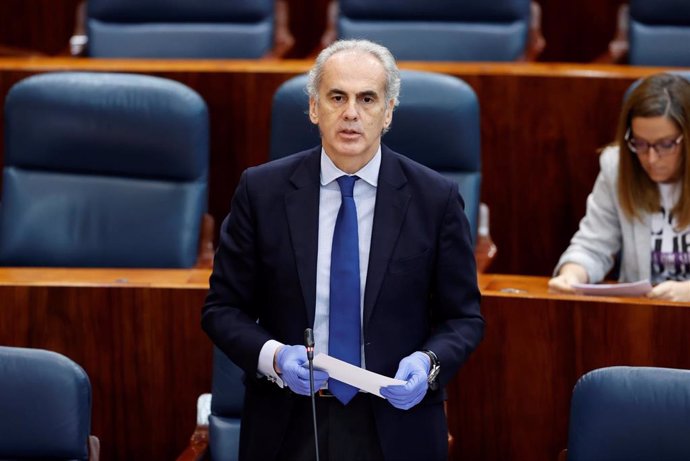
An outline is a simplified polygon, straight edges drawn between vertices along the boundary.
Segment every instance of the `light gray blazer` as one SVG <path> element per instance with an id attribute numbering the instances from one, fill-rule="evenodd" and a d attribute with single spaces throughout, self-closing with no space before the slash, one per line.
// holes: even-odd
<path id="1" fill-rule="evenodd" d="M 607 147 L 600 156 L 600 171 L 592 191 L 587 200 L 586 214 L 579 224 L 579 229 L 572 238 L 569 246 L 561 257 L 554 271 L 555 276 L 563 264 L 570 262 L 576 263 L 584 267 L 589 277 L 589 283 L 596 283 L 602 280 L 612 267 L 615 255 L 622 249 L 619 282 L 631 282 L 645 279 L 649 281 L 651 274 L 651 238 L 650 215 L 645 212 L 638 218 L 631 220 L 624 215 L 620 207 L 617 192 L 619 153 L 618 147 Z"/>

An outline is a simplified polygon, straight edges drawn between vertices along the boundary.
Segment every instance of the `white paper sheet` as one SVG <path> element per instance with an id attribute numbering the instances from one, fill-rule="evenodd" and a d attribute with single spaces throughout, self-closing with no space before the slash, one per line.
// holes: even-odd
<path id="1" fill-rule="evenodd" d="M 642 296 L 651 291 L 652 287 L 648 280 L 642 280 L 640 281 L 627 283 L 605 284 L 583 284 L 573 283 L 572 285 L 577 294 L 603 296 Z"/>
<path id="2" fill-rule="evenodd" d="M 327 371 L 331 377 L 383 398 L 380 393 L 380 388 L 390 385 L 400 385 L 405 384 L 405 381 L 395 379 L 378 374 L 358 367 L 322 353 L 318 353 L 313 360 L 314 367 Z"/>

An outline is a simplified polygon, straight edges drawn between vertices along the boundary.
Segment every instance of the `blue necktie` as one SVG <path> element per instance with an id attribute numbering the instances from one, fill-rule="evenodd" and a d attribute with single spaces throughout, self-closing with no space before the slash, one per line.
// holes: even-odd
<path id="1" fill-rule="evenodd" d="M 354 184 L 358 176 L 341 176 L 337 180 L 341 190 L 342 200 L 336 221 L 331 252 L 329 326 L 329 355 L 360 367 L 360 279 L 358 237 L 358 222 L 353 193 Z M 329 379 L 329 389 L 343 404 L 347 404 L 356 394 L 359 389 L 334 379 Z"/>

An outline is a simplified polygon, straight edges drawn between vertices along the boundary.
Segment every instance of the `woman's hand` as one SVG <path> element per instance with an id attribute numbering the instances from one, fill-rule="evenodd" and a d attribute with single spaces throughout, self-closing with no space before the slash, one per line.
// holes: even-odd
<path id="1" fill-rule="evenodd" d="M 655 286 L 647 295 L 647 297 L 655 299 L 661 299 L 673 301 L 686 302 L 690 302 L 690 281 L 684 281 L 680 282 L 676 281 L 666 281 Z"/>
<path id="2" fill-rule="evenodd" d="M 587 283 L 588 279 L 588 276 L 585 270 L 581 265 L 574 263 L 566 263 L 561 268 L 557 276 L 549 280 L 548 287 L 550 292 L 561 293 L 576 293 L 572 285 L 574 283 Z"/>

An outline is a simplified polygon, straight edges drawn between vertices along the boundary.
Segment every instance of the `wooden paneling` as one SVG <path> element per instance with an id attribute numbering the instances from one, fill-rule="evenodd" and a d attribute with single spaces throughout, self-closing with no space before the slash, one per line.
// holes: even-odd
<path id="1" fill-rule="evenodd" d="M 486 337 L 449 388 L 448 416 L 449 425 L 456 441 L 455 460 L 520 460 L 553 461 L 567 444 L 567 429 L 572 388 L 579 377 L 591 369 L 616 365 L 651 366 L 690 368 L 690 352 L 687 346 L 687 332 L 690 327 L 690 310 L 687 305 L 649 301 L 644 299 L 606 298 L 553 295 L 546 293 L 546 278 L 486 276 L 479 281 L 483 287 L 482 311 L 487 321 Z M 506 288 L 522 289 L 524 293 L 510 294 L 499 291 Z"/>
<path id="2" fill-rule="evenodd" d="M 542 27 L 546 42 L 546 47 L 539 61 L 564 62 L 590 62 L 607 51 L 609 43 L 615 35 L 618 7 L 622 4 L 629 3 L 629 0 L 593 0 L 575 1 L 553 0 L 535 0 L 542 6 Z"/>
<path id="3" fill-rule="evenodd" d="M 101 460 L 173 460 L 185 447 L 196 422 L 196 398 L 202 393 L 210 391 L 211 365 L 211 343 L 200 328 L 200 312 L 207 289 L 209 271 L 157 271 L 41 269 L 0 269 L 0 345 L 49 349 L 66 355 L 83 367 L 91 380 L 93 405 L 92 433 L 101 439 Z"/>
<path id="4" fill-rule="evenodd" d="M 81 0 L 1 0 L 0 5 L 0 55 L 3 47 L 10 47 L 28 53 L 51 55 L 63 54 L 68 52 L 69 39 L 73 32 L 75 24 L 75 14 L 77 6 Z"/>
<path id="5" fill-rule="evenodd" d="M 290 30 L 295 39 L 295 45 L 289 57 L 301 58 L 308 56 L 320 47 L 320 40 L 326 28 L 327 16 L 327 10 L 330 0 L 287 0 L 289 7 L 289 18 Z"/>
<path id="6" fill-rule="evenodd" d="M 498 256 L 490 270 L 494 272 L 544 275 L 549 274 L 567 244 L 585 210 L 585 201 L 598 171 L 597 150 L 612 139 L 623 93 L 633 80 L 661 69 L 623 66 L 532 64 L 480 64 L 402 63 L 403 68 L 444 72 L 465 79 L 477 92 L 481 106 L 482 198 L 491 208 L 491 233 L 498 247 Z M 268 154 L 271 98 L 276 89 L 284 80 L 310 69 L 310 61 L 257 62 L 253 61 L 148 61 L 65 59 L 0 59 L 0 105 L 12 84 L 34 73 L 63 70 L 127 71 L 157 75 L 180 81 L 197 90 L 208 104 L 211 123 L 211 164 L 209 209 L 219 226 L 226 214 L 240 173 L 246 167 L 264 162 Z M 420 136 L 438 136 L 444 133 L 420 133 Z"/>

